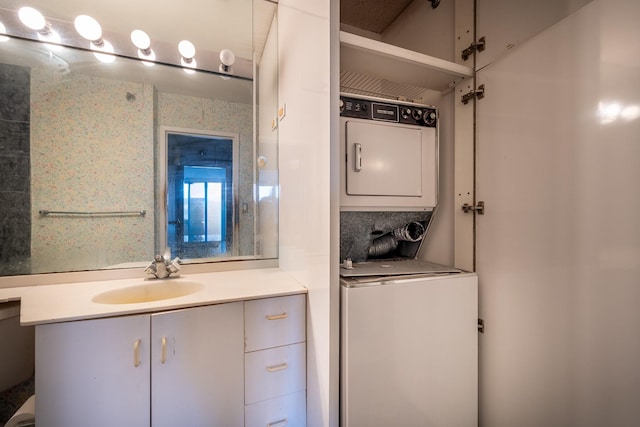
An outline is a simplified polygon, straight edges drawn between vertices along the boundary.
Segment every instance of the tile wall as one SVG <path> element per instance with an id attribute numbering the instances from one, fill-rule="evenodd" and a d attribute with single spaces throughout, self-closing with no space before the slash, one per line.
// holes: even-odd
<path id="1" fill-rule="evenodd" d="M 29 271 L 31 231 L 30 206 L 30 70 L 25 67 L 4 64 L 0 64 L 0 243 L 0 274 L 21 274 Z"/>

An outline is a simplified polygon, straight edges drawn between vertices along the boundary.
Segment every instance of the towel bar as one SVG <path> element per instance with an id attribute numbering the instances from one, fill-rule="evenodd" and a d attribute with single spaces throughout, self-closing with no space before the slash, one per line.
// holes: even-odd
<path id="1" fill-rule="evenodd" d="M 97 211 L 89 212 L 67 211 L 60 211 L 40 210 L 39 214 L 43 216 L 79 216 L 88 217 L 121 216 L 146 216 L 146 210 L 134 211 Z"/>

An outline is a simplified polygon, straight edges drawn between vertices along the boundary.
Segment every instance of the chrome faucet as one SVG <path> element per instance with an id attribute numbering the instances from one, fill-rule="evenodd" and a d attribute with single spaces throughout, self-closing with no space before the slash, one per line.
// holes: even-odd
<path id="1" fill-rule="evenodd" d="M 174 277 L 179 275 L 180 267 L 180 259 L 177 257 L 170 261 L 170 256 L 164 255 L 156 255 L 153 261 L 145 268 L 144 273 L 152 275 L 158 279 L 163 279 L 167 278 L 174 273 Z"/>

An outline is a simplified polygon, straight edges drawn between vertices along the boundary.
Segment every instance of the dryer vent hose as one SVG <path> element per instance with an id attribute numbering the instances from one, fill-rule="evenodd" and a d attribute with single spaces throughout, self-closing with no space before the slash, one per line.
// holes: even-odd
<path id="1" fill-rule="evenodd" d="M 425 232 L 425 227 L 419 222 L 415 221 L 409 223 L 402 227 L 395 229 L 389 233 L 379 237 L 374 240 L 369 248 L 368 253 L 369 257 L 375 257 L 384 255 L 396 249 L 399 241 L 403 241 L 416 242 L 421 240 Z"/>

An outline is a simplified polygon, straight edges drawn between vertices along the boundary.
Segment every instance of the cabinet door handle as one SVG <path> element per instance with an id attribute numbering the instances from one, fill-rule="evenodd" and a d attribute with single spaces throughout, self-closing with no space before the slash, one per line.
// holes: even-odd
<path id="1" fill-rule="evenodd" d="M 161 356 L 160 360 L 161 364 L 164 364 L 166 361 L 166 355 L 167 341 L 166 337 L 163 336 L 161 340 Z"/>
<path id="2" fill-rule="evenodd" d="M 283 313 L 271 315 L 266 315 L 266 318 L 269 320 L 275 320 L 284 319 L 288 317 L 288 313 L 287 312 L 283 312 Z"/>
<path id="3" fill-rule="evenodd" d="M 283 418 L 283 419 L 277 421 L 271 422 L 267 424 L 267 427 L 284 427 L 288 425 L 288 420 L 287 418 Z"/>
<path id="4" fill-rule="evenodd" d="M 354 168 L 355 172 L 358 172 L 362 170 L 362 145 L 359 143 L 355 143 L 354 146 Z"/>
<path id="5" fill-rule="evenodd" d="M 268 372 L 274 372 L 286 369 L 288 368 L 288 366 L 287 362 L 283 362 L 283 363 L 277 365 L 267 366 L 266 368 Z"/>
<path id="6" fill-rule="evenodd" d="M 140 366 L 141 362 L 140 357 L 140 351 L 141 339 L 137 339 L 134 343 L 133 354 L 133 361 L 134 367 L 136 367 Z"/>

